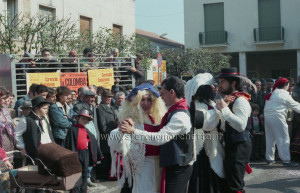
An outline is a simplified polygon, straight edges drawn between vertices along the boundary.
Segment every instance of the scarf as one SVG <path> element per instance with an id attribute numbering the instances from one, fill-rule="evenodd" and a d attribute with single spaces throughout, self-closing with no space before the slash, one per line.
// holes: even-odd
<path id="1" fill-rule="evenodd" d="M 283 77 L 279 79 L 278 79 L 274 85 L 271 93 L 267 94 L 264 98 L 266 99 L 264 100 L 270 100 L 270 98 L 272 94 L 273 91 L 279 86 L 287 83 L 288 81 L 289 80 Z"/>
<path id="2" fill-rule="evenodd" d="M 185 98 L 182 99 L 170 107 L 167 112 L 163 117 L 160 125 L 160 129 L 162 129 L 166 124 L 167 126 L 168 115 L 169 117 L 170 113 L 174 112 L 174 111 L 182 109 L 189 110 L 189 108 Z M 160 193 L 165 193 L 166 179 L 166 174 L 167 170 L 166 167 L 163 167 L 162 170 L 160 186 Z"/>
<path id="3" fill-rule="evenodd" d="M 244 98 L 248 101 L 252 100 L 251 99 L 251 95 L 247 93 L 243 92 L 235 92 L 230 95 L 237 97 L 235 98 L 242 97 Z"/>
<path id="4" fill-rule="evenodd" d="M 160 125 L 160 129 L 164 127 L 167 123 L 168 117 L 170 114 L 171 113 L 174 111 L 182 109 L 189 110 L 189 108 L 185 98 L 183 99 L 182 99 L 170 107 L 167 112 L 163 117 Z"/>

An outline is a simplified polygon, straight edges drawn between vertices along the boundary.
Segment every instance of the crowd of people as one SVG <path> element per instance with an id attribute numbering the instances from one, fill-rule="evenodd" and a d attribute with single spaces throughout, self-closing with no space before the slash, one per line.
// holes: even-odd
<path id="1" fill-rule="evenodd" d="M 12 168 L 12 160 L 14 164 L 14 168 L 18 168 L 31 163 L 30 161 L 25 159 L 24 154 L 28 155 L 35 160 L 37 159 L 38 146 L 53 142 L 72 150 L 76 149 L 76 145 L 71 145 L 74 141 L 70 142 L 75 131 L 74 127 L 79 128 L 86 128 L 88 136 L 89 143 L 95 138 L 93 146 L 95 149 L 92 155 L 99 155 L 94 160 L 93 164 L 88 164 L 88 172 L 89 178 L 86 179 L 86 185 L 93 187 L 96 186 L 93 182 L 97 182 L 100 178 L 108 180 L 110 164 L 111 164 L 109 150 L 106 140 L 111 130 L 115 128 L 118 122 L 117 115 L 121 109 L 121 104 L 132 88 L 128 86 L 126 87 L 115 85 L 110 89 L 106 89 L 102 87 L 90 86 L 78 88 L 78 91 L 62 86 L 55 88 L 49 88 L 40 84 L 32 84 L 27 94 L 15 102 L 13 94 L 3 87 L 0 88 L 1 106 L 1 112 L 0 116 L 1 124 L 1 133 L 0 137 L 1 141 L 1 158 L 4 162 L 4 167 Z M 23 153 L 6 156 L 3 150 L 7 153 L 16 149 Z M 102 164 L 92 169 L 100 159 Z M 101 151 L 96 147 L 100 148 L 101 144 Z M 81 190 L 86 189 L 84 186 Z M 73 132 L 70 134 L 71 128 Z M 82 135 L 77 133 L 76 135 Z"/>
<path id="2" fill-rule="evenodd" d="M 82 167 L 82 182 L 80 186 L 73 189 L 72 192 L 87 192 L 88 187 L 92 187 L 104 180 L 117 180 L 122 193 L 187 193 L 244 193 L 244 178 L 245 172 L 251 173 L 250 161 L 266 161 L 269 166 L 276 162 L 275 146 L 284 167 L 294 167 L 298 164 L 291 161 L 290 148 L 295 153 L 300 153 L 299 143 L 300 133 L 290 116 L 298 123 L 297 113 L 300 113 L 300 104 L 293 99 L 292 94 L 297 101 L 297 87 L 291 80 L 281 77 L 275 81 L 257 79 L 252 81 L 238 73 L 236 68 L 224 68 L 215 76 L 209 73 L 201 72 L 186 83 L 177 77 L 170 76 L 162 81 L 160 87 L 155 87 L 153 81 L 141 82 L 134 88 L 115 85 L 110 89 L 90 85 L 73 91 L 66 87 L 48 88 L 44 85 L 32 84 L 25 96 L 14 102 L 14 95 L 3 87 L 0 88 L 0 158 L 6 168 L 18 168 L 31 163 L 24 157 L 24 153 L 36 160 L 39 146 L 49 143 L 54 143 L 76 152 Z M 15 149 L 23 152 L 9 157 L 6 153 Z M 1 186 L 3 192 L 7 191 L 7 182 L 3 181 Z M 25 190 L 30 193 L 36 190 Z"/>
<path id="3" fill-rule="evenodd" d="M 131 58 L 120 58 L 119 54 L 119 50 L 116 48 L 112 48 L 109 53 L 104 56 L 98 56 L 93 53 L 93 49 L 89 48 L 84 49 L 81 56 L 79 56 L 77 50 L 70 50 L 68 56 L 59 58 L 60 59 L 54 58 L 51 54 L 51 50 L 46 48 L 41 50 L 41 57 L 35 57 L 32 53 L 25 52 L 22 58 L 16 65 L 16 72 L 17 84 L 25 85 L 25 73 L 34 73 L 57 72 L 66 73 L 79 72 L 86 72 L 90 70 L 101 68 L 114 68 L 114 84 L 119 85 L 127 85 L 132 84 L 131 80 L 133 75 L 137 85 L 144 81 L 144 73 L 145 71 L 141 63 L 143 55 L 139 53 L 132 57 L 134 59 L 134 63 L 132 64 Z M 22 86 L 18 86 L 19 90 L 23 88 Z"/>

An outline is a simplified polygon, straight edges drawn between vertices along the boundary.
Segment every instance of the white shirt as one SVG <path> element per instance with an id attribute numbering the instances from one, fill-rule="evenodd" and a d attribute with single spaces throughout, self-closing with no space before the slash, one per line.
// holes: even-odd
<path id="1" fill-rule="evenodd" d="M 187 113 L 183 112 L 176 112 L 171 118 L 167 125 L 162 128 L 159 132 L 150 132 L 138 130 L 136 129 L 134 132 L 133 137 L 136 141 L 147 144 L 151 145 L 155 145 L 157 146 L 162 145 L 170 141 L 177 136 L 189 133 L 192 126 L 190 120 L 190 118 Z"/>
<path id="2" fill-rule="evenodd" d="M 289 108 L 297 112 L 298 113 L 300 113 L 300 103 L 296 102 L 286 90 L 282 89 L 275 89 L 272 93 L 270 100 L 266 100 L 264 111 L 265 116 L 270 116 L 268 115 L 276 116 L 283 120 L 285 120 L 287 117 L 288 108 Z"/>
<path id="3" fill-rule="evenodd" d="M 230 107 L 226 107 L 221 110 L 221 115 L 230 126 L 234 129 L 240 132 L 244 131 L 246 128 L 248 121 L 249 116 L 250 118 L 251 112 L 251 107 L 248 101 L 243 97 L 238 97 L 235 101 L 233 105 L 232 111 L 228 108 Z"/>
<path id="4" fill-rule="evenodd" d="M 43 131 L 41 131 L 41 144 L 45 144 L 53 142 L 52 141 L 50 137 L 49 132 L 50 128 L 47 128 L 51 126 L 48 124 L 47 124 L 46 120 L 47 118 L 43 118 L 42 121 Z M 39 120 L 36 120 L 37 125 L 39 125 Z M 49 122 L 47 119 L 48 122 L 49 124 Z"/>

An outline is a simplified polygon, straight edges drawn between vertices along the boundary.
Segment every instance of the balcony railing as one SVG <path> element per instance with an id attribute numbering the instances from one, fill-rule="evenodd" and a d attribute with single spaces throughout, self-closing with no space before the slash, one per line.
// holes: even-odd
<path id="1" fill-rule="evenodd" d="M 227 35 L 228 37 L 227 31 L 212 31 L 210 32 L 200 32 L 199 35 L 199 40 L 201 45 L 205 45 L 218 44 L 227 44 Z"/>
<path id="2" fill-rule="evenodd" d="M 282 27 L 270 27 L 268 28 L 256 28 L 253 30 L 254 36 L 254 40 L 255 42 L 268 41 L 283 41 L 284 39 L 284 28 Z"/>

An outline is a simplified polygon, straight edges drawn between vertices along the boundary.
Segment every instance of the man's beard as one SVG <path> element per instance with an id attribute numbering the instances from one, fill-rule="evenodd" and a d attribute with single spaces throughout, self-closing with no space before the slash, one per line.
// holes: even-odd
<path id="1" fill-rule="evenodd" d="M 232 87 L 229 87 L 228 89 L 221 92 L 222 95 L 229 95 L 234 92 L 233 91 Z"/>

